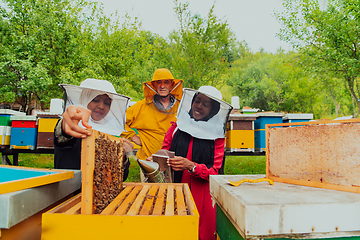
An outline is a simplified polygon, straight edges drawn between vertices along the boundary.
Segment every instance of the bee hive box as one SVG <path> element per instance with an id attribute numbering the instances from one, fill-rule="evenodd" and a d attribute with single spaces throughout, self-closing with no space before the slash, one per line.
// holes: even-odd
<path id="1" fill-rule="evenodd" d="M 81 197 L 82 196 L 78 195 L 54 208 L 43 215 L 42 226 L 42 240 L 50 239 L 52 240 L 59 239 L 153 239 L 165 240 L 172 239 L 198 239 L 198 229 L 199 215 L 187 184 L 163 183 L 122 183 L 123 188 L 120 194 L 99 214 L 82 214 Z"/>
<path id="2" fill-rule="evenodd" d="M 187 184 L 149 184 L 123 183 L 123 160 L 124 152 L 122 139 L 93 130 L 92 135 L 82 140 L 81 166 L 82 176 L 82 193 L 42 215 L 42 239 L 116 239 L 120 237 L 125 239 L 198 239 L 198 224 L 199 216 Z"/>
<path id="3" fill-rule="evenodd" d="M 293 184 L 352 192 L 360 192 L 360 181 L 359 177 L 360 167 L 360 119 L 353 119 L 353 120 L 319 121 L 297 123 L 269 124 L 266 127 L 267 148 L 266 153 L 266 176 L 274 181 Z"/>

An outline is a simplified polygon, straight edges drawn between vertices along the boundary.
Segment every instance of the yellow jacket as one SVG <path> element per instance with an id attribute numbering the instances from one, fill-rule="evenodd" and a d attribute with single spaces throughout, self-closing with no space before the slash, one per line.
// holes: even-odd
<path id="1" fill-rule="evenodd" d="M 156 108 L 153 102 L 154 95 L 157 94 L 152 85 L 151 81 L 143 83 L 143 89 L 145 98 L 127 109 L 126 116 L 125 132 L 123 132 L 120 136 L 131 140 L 136 133 L 133 129 L 137 129 L 142 145 L 137 154 L 138 159 L 144 160 L 161 149 L 165 134 L 170 126 L 170 121 L 176 121 L 176 115 L 183 91 L 182 80 L 174 79 L 174 87 L 169 93 L 174 96 L 176 101 L 173 107 L 169 110 L 160 110 Z"/>

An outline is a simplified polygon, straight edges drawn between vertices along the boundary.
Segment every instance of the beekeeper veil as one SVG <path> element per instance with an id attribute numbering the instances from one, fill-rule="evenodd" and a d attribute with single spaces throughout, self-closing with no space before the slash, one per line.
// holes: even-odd
<path id="1" fill-rule="evenodd" d="M 106 94 L 111 100 L 110 109 L 106 116 L 103 119 L 96 121 L 90 117 L 89 122 L 93 129 L 100 131 L 107 134 L 119 136 L 124 130 L 125 117 L 125 113 L 128 106 L 129 101 L 131 98 L 123 95 L 117 94 L 113 85 L 109 81 L 103 80 L 91 79 L 87 79 L 81 82 L 80 86 L 64 84 L 59 85 L 65 90 L 66 96 L 66 103 L 65 108 L 71 105 L 79 105 L 87 109 L 88 104 L 97 96 Z M 84 127 L 80 121 L 78 126 Z"/>
<path id="2" fill-rule="evenodd" d="M 202 86 L 197 90 L 186 88 L 184 90 L 182 100 L 181 100 L 177 115 L 177 125 L 179 129 L 190 134 L 194 137 L 201 139 L 213 140 L 219 138 L 224 138 L 228 117 L 232 109 L 231 105 L 222 100 L 222 93 L 214 87 L 210 86 Z M 202 107 L 198 107 L 197 104 L 202 104 L 200 102 L 204 95 L 211 100 L 206 103 L 211 107 L 206 114 L 203 112 Z"/>

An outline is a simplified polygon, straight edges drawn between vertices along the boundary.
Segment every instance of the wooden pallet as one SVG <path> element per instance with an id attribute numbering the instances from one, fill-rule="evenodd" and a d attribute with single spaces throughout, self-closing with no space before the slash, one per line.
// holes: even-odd
<path id="1" fill-rule="evenodd" d="M 360 192 L 360 180 L 359 176 L 360 168 L 360 119 L 354 119 L 352 120 L 322 121 L 316 121 L 296 123 L 270 124 L 266 125 L 266 176 L 273 181 L 315 187 L 331 189 L 352 192 Z"/>

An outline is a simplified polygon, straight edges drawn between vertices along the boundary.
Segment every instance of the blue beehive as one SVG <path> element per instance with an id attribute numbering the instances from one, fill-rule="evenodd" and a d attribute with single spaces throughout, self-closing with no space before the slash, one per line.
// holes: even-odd
<path id="1" fill-rule="evenodd" d="M 267 124 L 272 124 L 283 123 L 283 116 L 286 114 L 282 113 L 262 112 L 260 113 L 254 114 L 257 118 L 254 123 L 255 134 L 255 151 L 261 152 L 265 151 L 266 147 L 266 143 L 265 126 Z"/>
<path id="2" fill-rule="evenodd" d="M 12 127 L 10 143 L 10 149 L 29 149 L 33 150 L 36 148 L 37 138 L 37 131 L 36 116 L 11 116 L 12 123 Z"/>

